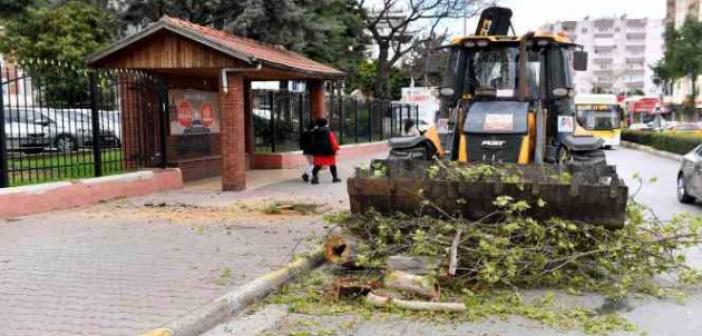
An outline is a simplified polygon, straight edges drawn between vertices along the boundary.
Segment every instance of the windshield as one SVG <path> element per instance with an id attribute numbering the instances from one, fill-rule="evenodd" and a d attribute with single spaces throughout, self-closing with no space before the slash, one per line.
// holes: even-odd
<path id="1" fill-rule="evenodd" d="M 519 52 L 517 48 L 505 48 L 503 49 L 498 49 L 479 51 L 475 52 L 472 58 L 475 74 L 475 79 L 479 87 L 483 87 L 492 88 L 498 90 L 515 90 L 516 86 L 518 71 L 518 56 Z"/>
<path id="2" fill-rule="evenodd" d="M 520 53 L 518 47 L 507 47 L 502 48 L 471 50 L 468 59 L 471 65 L 465 68 L 465 82 L 472 84 L 463 88 L 465 93 L 472 89 L 489 89 L 494 90 L 497 97 L 511 98 L 516 96 L 518 90 L 519 80 Z M 527 83 L 527 96 L 531 97 L 535 97 L 539 95 L 541 83 L 541 63 L 542 59 L 540 50 L 531 49 L 528 54 L 526 73 Z"/>
<path id="3" fill-rule="evenodd" d="M 620 120 L 618 107 L 615 105 L 582 105 L 576 105 L 577 117 L 579 125 L 588 130 L 611 130 L 620 128 Z"/>

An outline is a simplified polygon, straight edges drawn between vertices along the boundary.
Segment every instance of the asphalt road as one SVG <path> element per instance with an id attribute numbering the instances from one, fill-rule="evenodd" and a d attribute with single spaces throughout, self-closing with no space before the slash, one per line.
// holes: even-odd
<path id="1" fill-rule="evenodd" d="M 283 335 L 298 334 L 302 335 L 329 334 L 355 336 L 378 335 L 439 335 L 443 336 L 456 335 L 502 335 L 585 335 L 581 330 L 555 330 L 521 317 L 515 317 L 504 320 L 490 320 L 474 323 L 434 323 L 399 318 L 376 318 L 364 319 L 357 316 L 313 316 L 287 313 L 286 308 L 270 305 L 250 315 L 235 318 L 208 332 L 205 336 L 226 336 Z M 695 215 L 702 215 L 702 203 L 687 206 L 678 202 L 675 191 L 679 162 L 630 149 L 618 148 L 607 151 L 608 163 L 617 166 L 618 173 L 630 188 L 630 193 L 636 201 L 650 207 L 659 219 L 668 220 L 678 214 L 686 212 Z M 702 290 L 690 291 L 684 304 L 668 299 L 642 298 L 630 299 L 629 308 L 620 312 L 640 329 L 633 333 L 615 333 L 615 335 L 638 335 L 643 334 L 661 336 L 698 336 L 702 327 Z M 598 295 L 573 296 L 560 292 L 556 292 L 556 303 L 565 307 L 577 305 L 596 308 L 603 304 L 603 298 Z M 696 248 L 689 252 L 690 264 L 702 268 L 702 249 Z M 544 290 L 526 290 L 521 293 L 525 297 L 544 295 Z M 633 177 L 639 175 L 643 184 Z"/>
<path id="2" fill-rule="evenodd" d="M 669 219 L 678 214 L 685 212 L 696 215 L 702 215 L 702 204 L 687 205 L 679 203 L 676 197 L 676 181 L 680 163 L 673 160 L 634 150 L 623 148 L 616 148 L 607 152 L 608 163 L 617 166 L 618 173 L 625 181 L 634 200 L 651 208 L 660 219 Z M 643 183 L 643 185 L 633 177 L 638 173 Z"/>

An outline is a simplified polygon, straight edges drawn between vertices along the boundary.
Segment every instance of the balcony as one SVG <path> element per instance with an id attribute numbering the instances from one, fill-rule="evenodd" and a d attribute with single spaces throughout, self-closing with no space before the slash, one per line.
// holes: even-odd
<path id="1" fill-rule="evenodd" d="M 627 33 L 626 36 L 628 42 L 632 42 L 635 44 L 639 42 L 644 42 L 646 38 L 646 33 L 644 32 L 634 32 L 632 33 Z"/>
<path id="2" fill-rule="evenodd" d="M 626 26 L 632 28 L 645 28 L 647 24 L 647 20 L 643 19 L 630 19 L 626 20 Z"/>
<path id="3" fill-rule="evenodd" d="M 642 89 L 645 87 L 645 83 L 642 81 L 632 81 L 634 82 L 630 82 L 626 83 L 627 88 L 634 89 Z"/>

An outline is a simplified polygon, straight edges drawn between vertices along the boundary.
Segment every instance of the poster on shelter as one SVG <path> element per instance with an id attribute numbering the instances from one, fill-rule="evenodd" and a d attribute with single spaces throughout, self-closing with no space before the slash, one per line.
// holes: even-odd
<path id="1" fill-rule="evenodd" d="M 170 107 L 170 131 L 171 135 L 189 135 L 200 134 L 219 133 L 220 127 L 220 112 L 217 93 L 208 91 L 175 89 L 168 91 Z"/>

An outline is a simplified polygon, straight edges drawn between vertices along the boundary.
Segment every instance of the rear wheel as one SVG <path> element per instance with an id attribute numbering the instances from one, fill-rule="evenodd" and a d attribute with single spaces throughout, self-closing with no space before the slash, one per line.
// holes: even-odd
<path id="1" fill-rule="evenodd" d="M 683 174 L 679 174 L 677 182 L 677 194 L 679 202 L 686 204 L 691 204 L 695 202 L 695 198 L 689 194 L 687 190 L 685 178 Z"/>
<path id="2" fill-rule="evenodd" d="M 556 162 L 559 164 L 565 164 L 571 161 L 572 159 L 570 151 L 566 150 L 568 149 L 563 146 L 560 146 L 557 151 L 556 154 Z"/>

